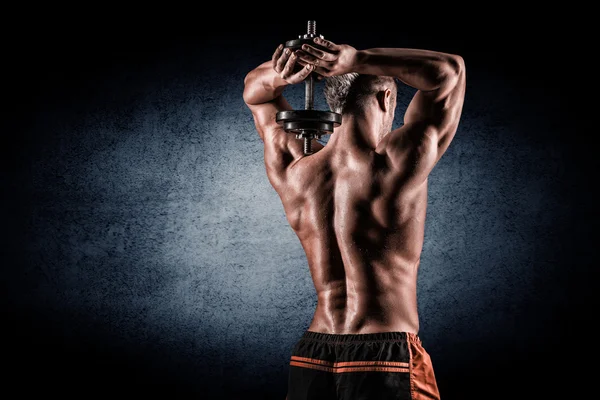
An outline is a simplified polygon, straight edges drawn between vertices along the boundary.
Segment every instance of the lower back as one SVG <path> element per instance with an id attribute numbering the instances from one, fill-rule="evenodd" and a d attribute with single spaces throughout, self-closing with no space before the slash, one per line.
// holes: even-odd
<path id="1" fill-rule="evenodd" d="M 419 328 L 416 293 L 416 285 L 419 260 L 405 260 L 400 256 L 389 253 L 380 257 L 376 260 L 363 259 L 358 255 L 348 258 L 340 256 L 341 263 L 331 263 L 331 254 L 318 256 L 314 253 L 309 261 L 309 267 L 317 295 L 317 306 L 309 330 L 326 333 L 365 333 L 395 331 L 401 331 L 417 333 Z M 312 247 L 321 247 L 316 244 Z"/>

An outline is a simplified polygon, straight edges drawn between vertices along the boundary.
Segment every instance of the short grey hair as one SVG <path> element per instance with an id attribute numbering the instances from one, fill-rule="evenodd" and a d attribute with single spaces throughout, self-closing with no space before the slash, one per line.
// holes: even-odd
<path id="1" fill-rule="evenodd" d="M 394 77 L 367 75 L 355 73 L 348 73 L 342 75 L 329 77 L 325 79 L 324 96 L 331 111 L 342 114 L 350 112 L 354 112 L 361 113 L 364 109 L 366 102 L 369 97 L 386 88 L 390 88 L 396 97 L 397 91 L 396 81 Z"/>

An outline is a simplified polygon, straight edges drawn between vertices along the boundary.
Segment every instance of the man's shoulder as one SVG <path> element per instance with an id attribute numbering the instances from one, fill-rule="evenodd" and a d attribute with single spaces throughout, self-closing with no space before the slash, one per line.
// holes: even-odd
<path id="1" fill-rule="evenodd" d="M 434 128 L 430 125 L 424 122 L 417 122 L 413 123 L 405 124 L 393 130 L 385 136 L 386 141 L 385 143 L 386 149 L 400 149 L 413 148 L 416 146 L 421 146 L 426 138 L 427 138 Z"/>

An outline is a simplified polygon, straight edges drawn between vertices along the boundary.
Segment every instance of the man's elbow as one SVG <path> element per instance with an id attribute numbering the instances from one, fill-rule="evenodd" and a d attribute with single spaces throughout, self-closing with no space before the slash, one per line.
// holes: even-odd
<path id="1" fill-rule="evenodd" d="M 438 75 L 438 87 L 437 96 L 438 100 L 446 97 L 457 87 L 465 80 L 465 65 L 464 60 L 461 56 L 452 54 L 447 54 L 443 63 L 441 63 Z"/>
<path id="2" fill-rule="evenodd" d="M 245 86 L 243 91 L 243 95 L 242 95 L 244 103 L 247 105 L 251 105 L 252 103 L 252 96 L 251 89 L 247 86 Z"/>
<path id="3" fill-rule="evenodd" d="M 455 80 L 465 73 L 465 63 L 463 57 L 459 55 L 453 54 L 447 54 L 447 60 L 445 64 L 445 74 L 448 79 Z"/>
<path id="4" fill-rule="evenodd" d="M 244 81 L 243 98 L 244 102 L 248 105 L 252 103 L 252 96 L 253 92 L 252 87 L 253 76 L 253 71 L 252 71 L 245 75 Z"/>

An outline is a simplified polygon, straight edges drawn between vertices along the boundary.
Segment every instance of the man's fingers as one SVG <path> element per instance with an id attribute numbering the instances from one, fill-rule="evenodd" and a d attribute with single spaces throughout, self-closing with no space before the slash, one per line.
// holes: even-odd
<path id="1" fill-rule="evenodd" d="M 286 80 L 287 80 L 292 76 L 294 67 L 296 63 L 297 57 L 295 53 L 292 53 L 289 57 L 286 63 L 281 72 L 281 77 Z"/>
<path id="2" fill-rule="evenodd" d="M 313 71 L 321 76 L 321 78 L 330 76 L 330 70 L 326 68 L 322 67 L 315 67 Z M 315 65 L 304 61 L 299 58 L 297 60 L 297 64 L 301 65 L 305 67 L 309 65 L 310 65 L 314 66 Z"/>
<path id="3" fill-rule="evenodd" d="M 281 73 L 287 62 L 291 53 L 290 49 L 287 48 L 283 50 L 282 54 L 277 60 L 275 64 L 275 71 L 279 73 Z"/>
<path id="4" fill-rule="evenodd" d="M 295 74 L 292 75 L 288 80 L 288 82 L 297 83 L 304 81 L 308 76 L 310 73 L 314 71 L 315 67 L 311 64 L 306 64 L 300 71 Z"/>
<path id="5" fill-rule="evenodd" d="M 302 47 L 303 51 L 312 55 L 321 60 L 326 61 L 332 61 L 336 60 L 338 56 L 334 54 L 323 51 L 316 48 L 307 44 L 302 45 Z"/>
<path id="6" fill-rule="evenodd" d="M 304 61 L 302 62 L 313 64 L 317 67 L 331 68 L 331 63 L 318 58 L 315 56 L 299 50 L 297 53 L 299 60 Z"/>
<path id="7" fill-rule="evenodd" d="M 332 51 L 336 51 L 340 50 L 340 46 L 328 40 L 323 39 L 319 37 L 314 37 L 313 41 L 321 46 L 325 47 L 330 50 Z"/>
<path id="8" fill-rule="evenodd" d="M 274 66 L 281 55 L 283 50 L 283 46 L 281 43 L 276 49 L 272 57 L 273 64 Z"/>
<path id="9" fill-rule="evenodd" d="M 338 57 L 338 55 L 321 50 L 307 44 L 302 45 L 302 49 L 294 52 L 280 44 L 276 49 L 272 57 L 273 69 L 288 81 L 302 81 L 313 71 L 322 76 L 326 77 L 330 75 L 330 71 Z M 313 38 L 315 43 L 334 52 L 340 50 L 340 46 L 330 41 L 319 38 Z M 297 63 L 304 67 L 294 75 L 294 67 Z"/>

